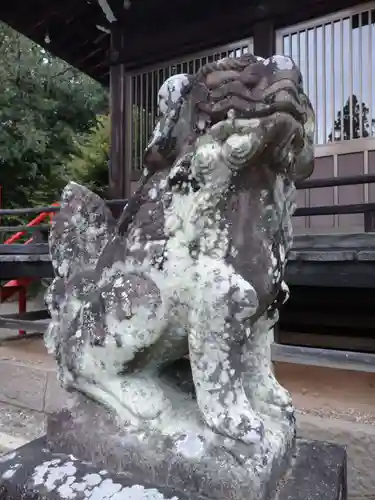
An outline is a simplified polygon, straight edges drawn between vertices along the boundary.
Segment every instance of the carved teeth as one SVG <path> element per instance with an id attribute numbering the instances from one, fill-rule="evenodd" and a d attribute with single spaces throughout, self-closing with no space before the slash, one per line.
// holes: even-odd
<path id="1" fill-rule="evenodd" d="M 197 125 L 198 129 L 202 131 L 205 130 L 206 126 L 206 121 L 203 117 L 199 117 L 198 120 Z"/>
<path id="2" fill-rule="evenodd" d="M 227 118 L 232 121 L 236 118 L 234 109 L 230 109 L 227 114 Z"/>

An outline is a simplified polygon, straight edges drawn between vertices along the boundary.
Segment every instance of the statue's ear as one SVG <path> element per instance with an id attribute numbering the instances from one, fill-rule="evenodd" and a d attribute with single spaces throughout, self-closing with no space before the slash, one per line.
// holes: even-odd
<path id="1" fill-rule="evenodd" d="M 85 268 L 95 266 L 102 251 L 115 232 L 116 222 L 107 206 L 103 200 L 84 186 L 71 182 L 65 188 L 62 194 L 59 213 L 54 216 L 49 238 L 50 252 L 55 275 L 66 280 L 71 276 Z"/>
<path id="2" fill-rule="evenodd" d="M 294 182 L 302 181 L 308 178 L 312 175 L 314 168 L 314 147 L 312 143 L 310 146 L 305 145 L 304 147 L 298 156 L 296 160 L 293 172 L 293 178 Z"/>

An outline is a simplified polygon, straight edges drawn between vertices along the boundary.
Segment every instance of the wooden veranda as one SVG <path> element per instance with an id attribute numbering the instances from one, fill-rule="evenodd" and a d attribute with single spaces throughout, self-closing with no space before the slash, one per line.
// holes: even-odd
<path id="1" fill-rule="evenodd" d="M 374 351 L 375 347 L 373 287 L 375 282 L 375 3 L 356 0 L 305 0 L 303 8 L 298 0 L 234 0 L 229 4 L 221 0 L 201 2 L 197 0 L 154 1 L 150 0 L 29 0 L 27 13 L 21 0 L 2 0 L 0 7 L 0 19 L 111 89 L 111 150 L 109 181 L 111 199 L 128 199 L 142 167 L 142 153 L 156 120 L 156 92 L 164 79 L 176 72 L 195 72 L 204 63 L 219 58 L 251 51 L 265 58 L 277 52 L 291 55 L 301 67 L 307 91 L 317 112 L 316 152 L 315 171 L 312 178 L 299 186 L 299 208 L 295 218 L 296 241 L 288 268 L 288 281 L 296 291 L 281 317 L 281 325 L 298 335 L 298 327 L 323 335 L 336 329 L 336 340 L 331 342 L 330 347 L 339 345 L 347 351 L 338 354 L 315 352 L 303 346 L 304 351 L 293 354 L 285 348 L 283 355 L 305 363 L 345 364 L 355 369 L 375 371 Z M 15 269 L 12 260 L 17 253 L 19 277 L 50 277 L 51 268 L 45 244 L 29 245 L 29 250 L 0 248 L 1 279 L 11 279 Z M 365 342 L 355 344 L 340 339 L 354 337 L 359 330 L 364 333 Z M 292 340 L 293 335 L 283 341 L 285 345 Z"/>

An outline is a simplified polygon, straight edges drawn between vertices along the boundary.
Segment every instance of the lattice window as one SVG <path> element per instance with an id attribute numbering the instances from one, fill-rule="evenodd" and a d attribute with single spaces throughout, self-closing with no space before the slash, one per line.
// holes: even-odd
<path id="1" fill-rule="evenodd" d="M 280 30 L 277 37 L 277 51 L 291 56 L 300 67 L 304 78 L 304 85 L 316 111 L 317 118 L 316 143 L 321 144 L 375 136 L 375 1 L 352 9 L 336 13 L 328 17 Z"/>

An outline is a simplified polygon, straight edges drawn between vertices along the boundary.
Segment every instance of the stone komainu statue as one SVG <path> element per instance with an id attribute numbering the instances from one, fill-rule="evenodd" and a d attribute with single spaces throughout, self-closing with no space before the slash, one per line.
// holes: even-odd
<path id="1" fill-rule="evenodd" d="M 120 221 L 116 222 L 102 200 L 84 187 L 70 182 L 63 192 L 60 213 L 54 218 L 50 239 L 50 249 L 56 277 L 46 296 L 52 319 L 46 338 L 47 345 L 57 358 L 62 385 L 79 391 L 112 409 L 129 425 L 165 430 L 168 422 L 183 420 L 178 390 L 163 380 L 163 369 L 189 353 L 199 415 L 206 427 L 218 434 L 247 443 L 261 443 L 273 420 L 293 422 L 293 410 L 289 394 L 278 383 L 273 375 L 270 358 L 273 325 L 277 320 L 277 309 L 289 293 L 283 279 L 287 255 L 292 243 L 291 217 L 295 208 L 295 180 L 310 176 L 313 166 L 314 113 L 303 91 L 301 73 L 290 58 L 278 56 L 265 60 L 249 55 L 237 59 L 226 59 L 204 66 L 195 76 L 177 75 L 168 80 L 159 91 L 160 120 L 144 156 L 145 171 L 138 191 L 126 208 Z"/>

